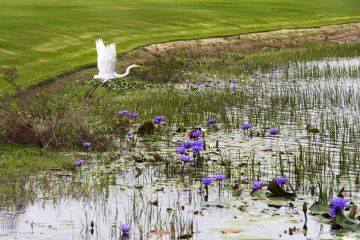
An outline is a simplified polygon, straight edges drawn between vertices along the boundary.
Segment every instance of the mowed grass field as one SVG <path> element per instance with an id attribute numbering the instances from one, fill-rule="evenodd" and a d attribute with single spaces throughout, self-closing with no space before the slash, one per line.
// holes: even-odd
<path id="1" fill-rule="evenodd" d="M 136 0 L 104 0 L 100 1 L 90 0 L 0 0 L 0 67 L 16 66 L 19 71 L 17 82 L 23 86 L 27 86 L 58 74 L 97 62 L 94 42 L 95 38 L 103 38 L 106 43 L 115 42 L 119 53 L 147 44 L 178 39 L 188 39 L 287 28 L 308 27 L 349 22 L 360 21 L 360 0 L 354 0 Z M 1 78 L 0 83 L 0 91 L 10 91 L 10 86 Z"/>

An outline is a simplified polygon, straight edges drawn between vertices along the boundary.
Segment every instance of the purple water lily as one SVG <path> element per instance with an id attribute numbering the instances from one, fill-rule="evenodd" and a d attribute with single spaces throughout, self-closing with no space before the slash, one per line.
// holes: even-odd
<path id="1" fill-rule="evenodd" d="M 202 132 L 200 130 L 196 130 L 192 132 L 192 137 L 198 138 L 202 136 Z"/>
<path id="2" fill-rule="evenodd" d="M 121 224 L 121 227 L 120 228 L 123 234 L 128 234 L 130 232 L 131 228 L 131 226 L 127 224 Z"/>
<path id="3" fill-rule="evenodd" d="M 191 147 L 196 146 L 204 146 L 204 141 L 200 140 L 196 140 L 198 141 L 194 141 L 190 142 L 191 146 Z"/>
<path id="4" fill-rule="evenodd" d="M 189 149 L 194 152 L 198 152 L 203 150 L 204 145 L 204 141 L 200 140 L 196 140 L 198 141 L 187 141 L 183 142 L 181 146 L 177 148 L 176 152 L 180 154 L 184 154 L 185 153 L 187 149 Z"/>
<path id="5" fill-rule="evenodd" d="M 264 186 L 266 186 L 266 182 L 262 180 L 258 181 L 253 182 L 253 186 L 251 187 L 255 190 L 259 190 L 260 189 Z"/>
<path id="6" fill-rule="evenodd" d="M 199 152 L 203 150 L 203 146 L 199 145 L 195 145 L 191 147 L 191 150 L 194 152 Z"/>
<path id="7" fill-rule="evenodd" d="M 152 123 L 156 124 L 165 123 L 165 117 L 161 115 L 160 116 L 156 116 L 152 119 Z"/>
<path id="8" fill-rule="evenodd" d="M 128 140 L 134 139 L 132 138 L 134 137 L 133 134 L 131 132 L 126 132 L 126 134 L 125 135 Z"/>
<path id="9" fill-rule="evenodd" d="M 335 217 L 337 213 L 343 213 L 344 209 L 350 205 L 349 202 L 349 200 L 344 198 L 337 198 L 330 201 L 330 207 L 328 212 L 331 217 Z"/>
<path id="10" fill-rule="evenodd" d="M 216 118 L 211 118 L 208 120 L 208 124 L 215 124 L 217 122 Z"/>
<path id="11" fill-rule="evenodd" d="M 237 82 L 237 80 L 233 79 L 229 80 L 229 83 L 232 84 L 236 84 Z"/>
<path id="12" fill-rule="evenodd" d="M 241 125 L 241 129 L 244 130 L 251 129 L 253 127 L 250 123 L 246 122 L 245 122 Z"/>
<path id="13" fill-rule="evenodd" d="M 131 118 L 129 117 L 135 118 L 139 117 L 139 114 L 137 113 L 132 113 L 126 110 L 124 110 L 124 112 L 121 116 L 123 115 L 128 117 Z"/>
<path id="14" fill-rule="evenodd" d="M 188 162 L 192 161 L 191 160 L 191 157 L 189 155 L 183 154 L 185 155 L 180 155 L 180 160 L 185 163 Z"/>
<path id="15" fill-rule="evenodd" d="M 76 160 L 73 164 L 75 165 L 73 166 L 78 166 L 79 167 L 85 164 L 85 160 Z"/>
<path id="16" fill-rule="evenodd" d="M 222 181 L 226 179 L 226 176 L 222 174 L 217 174 L 219 175 L 214 175 L 215 180 L 218 181 Z"/>
<path id="17" fill-rule="evenodd" d="M 83 144 L 83 148 L 84 147 L 88 148 L 92 146 L 92 143 L 90 142 L 85 141 Z"/>
<path id="18" fill-rule="evenodd" d="M 280 133 L 280 129 L 278 128 L 273 127 L 269 128 L 269 131 L 270 135 L 276 135 Z"/>
<path id="19" fill-rule="evenodd" d="M 209 177 L 205 177 L 207 178 L 202 178 L 201 180 L 203 184 L 207 185 L 213 183 L 214 181 L 214 179 Z"/>
<path id="20" fill-rule="evenodd" d="M 127 110 L 120 110 L 122 111 L 118 111 L 117 114 L 119 116 L 123 116 L 129 113 L 129 111 Z"/>
<path id="21" fill-rule="evenodd" d="M 178 154 L 184 154 L 186 152 L 186 148 L 182 146 L 181 146 L 177 148 L 176 151 Z"/>
<path id="22" fill-rule="evenodd" d="M 200 140 L 195 141 L 191 142 L 191 150 L 194 152 L 199 152 L 203 150 L 204 146 L 204 141 Z"/>
<path id="23" fill-rule="evenodd" d="M 187 142 L 183 142 L 182 147 L 186 148 L 190 148 L 192 146 L 192 142 L 190 141 L 185 141 Z"/>
<path id="24" fill-rule="evenodd" d="M 282 185 L 286 184 L 289 180 L 289 179 L 285 177 L 281 177 L 279 178 L 275 178 L 274 180 L 278 185 Z"/>

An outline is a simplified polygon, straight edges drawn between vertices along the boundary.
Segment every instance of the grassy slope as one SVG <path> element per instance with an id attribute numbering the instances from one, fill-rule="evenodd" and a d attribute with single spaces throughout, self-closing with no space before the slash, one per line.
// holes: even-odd
<path id="1" fill-rule="evenodd" d="M 101 37 L 107 42 L 112 41 L 117 43 L 119 53 L 139 46 L 156 42 L 182 38 L 195 38 L 283 28 L 304 27 L 355 21 L 360 21 L 360 0 L 223 0 L 141 0 L 137 1 L 129 0 L 50 0 L 1 0 L 0 5 L 0 66 L 16 66 L 20 72 L 18 82 L 26 86 L 62 72 L 95 62 L 96 56 L 94 45 L 94 39 Z M 9 85 L 0 79 L 0 91 L 9 89 Z"/>

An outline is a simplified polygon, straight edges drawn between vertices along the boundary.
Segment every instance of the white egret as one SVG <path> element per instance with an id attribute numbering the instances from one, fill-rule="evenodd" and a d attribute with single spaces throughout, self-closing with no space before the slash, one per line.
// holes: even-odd
<path id="1" fill-rule="evenodd" d="M 139 65 L 133 64 L 127 67 L 125 73 L 121 74 L 117 74 L 115 71 L 116 61 L 117 61 L 116 54 L 116 46 L 114 43 L 108 44 L 110 45 L 105 46 L 102 39 L 97 39 L 95 42 L 96 46 L 97 56 L 97 65 L 99 72 L 97 75 L 94 75 L 94 79 L 100 79 L 101 81 L 98 85 L 94 86 L 87 94 L 87 96 L 91 95 L 96 89 L 97 88 L 109 81 L 116 78 L 121 78 L 125 77 L 129 74 L 131 69 L 136 67 L 140 67 Z"/>

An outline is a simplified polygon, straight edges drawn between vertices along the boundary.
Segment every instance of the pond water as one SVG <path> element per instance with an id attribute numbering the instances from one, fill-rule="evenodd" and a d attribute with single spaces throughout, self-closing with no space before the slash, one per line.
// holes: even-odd
<path id="1" fill-rule="evenodd" d="M 295 208 L 289 206 L 290 201 L 282 200 L 275 200 L 274 204 L 284 205 L 280 208 L 269 207 L 270 200 L 262 199 L 254 200 L 245 189 L 242 197 L 234 198 L 229 190 L 220 191 L 220 198 L 216 187 L 211 187 L 208 201 L 204 202 L 204 195 L 199 190 L 200 184 L 187 184 L 188 180 L 187 176 L 176 179 L 170 179 L 154 170 L 147 170 L 136 181 L 132 172 L 124 171 L 115 178 L 113 184 L 99 193 L 90 192 L 80 198 L 65 197 L 56 200 L 40 199 L 19 211 L 11 211 L 2 214 L 2 239 L 119 239 L 119 223 L 131 223 L 134 229 L 129 239 L 145 239 L 149 238 L 160 239 L 171 239 L 172 233 L 175 240 L 181 235 L 193 232 L 193 239 L 250 239 L 272 239 L 276 238 L 287 239 L 306 239 L 321 236 L 328 240 L 331 236 L 330 226 L 325 220 L 309 217 L 308 224 L 307 238 L 303 235 L 304 215 L 297 210 L 302 204 L 301 200 L 294 202 Z M 298 228 L 292 237 L 288 233 L 288 228 Z M 93 235 L 90 231 L 91 220 L 95 225 Z M 143 185 L 143 189 L 137 189 L 134 183 Z M 152 234 L 152 230 L 159 230 Z M 229 232 L 225 235 L 222 231 Z M 157 201 L 157 205 L 153 202 Z"/>
<path id="2" fill-rule="evenodd" d="M 329 218 L 307 214 L 308 219 L 304 231 L 305 217 L 302 209 L 305 201 L 309 207 L 319 199 L 331 199 L 344 186 L 344 195 L 355 204 L 359 203 L 358 178 L 359 174 L 360 124 L 359 106 L 360 102 L 360 85 L 358 79 L 345 76 L 338 78 L 295 78 L 298 67 L 292 65 L 285 79 L 282 68 L 267 74 L 259 73 L 250 76 L 247 80 L 232 82 L 222 79 L 204 84 L 184 84 L 176 86 L 179 91 L 226 91 L 230 94 L 239 91 L 255 95 L 254 101 L 241 108 L 229 106 L 225 113 L 236 118 L 240 116 L 253 124 L 254 128 L 250 130 L 243 130 L 238 127 L 243 123 L 232 124 L 230 128 L 221 123 L 212 124 L 196 123 L 205 134 L 206 149 L 201 154 L 201 164 L 196 166 L 191 162 L 183 167 L 175 150 L 184 141 L 189 141 L 188 132 L 175 132 L 177 126 L 166 126 L 172 132 L 165 137 L 161 128 L 155 138 L 134 135 L 134 139 L 119 142 L 117 151 L 109 153 L 79 153 L 77 157 L 87 159 L 86 165 L 79 167 L 76 173 L 57 172 L 33 177 L 19 189 L 22 199 L 15 199 L 12 205 L 0 205 L 0 239 L 191 239 L 269 239 L 341 239 L 345 236 L 360 238 L 360 234 L 344 230 L 332 230 Z M 250 195 L 253 181 L 261 179 L 267 181 L 284 176 L 288 177 L 291 183 L 284 186 L 286 191 L 297 190 L 297 199 L 269 198 L 264 195 L 255 197 Z M 359 59 L 342 59 L 305 63 L 301 66 L 312 66 L 338 68 L 359 67 Z M 224 173 L 228 179 L 210 184 L 208 196 L 200 178 Z M 129 236 L 122 235 L 119 228 L 122 223 L 131 224 L 132 230 Z M 275 136 L 268 133 L 268 127 L 280 127 L 280 134 Z"/>

